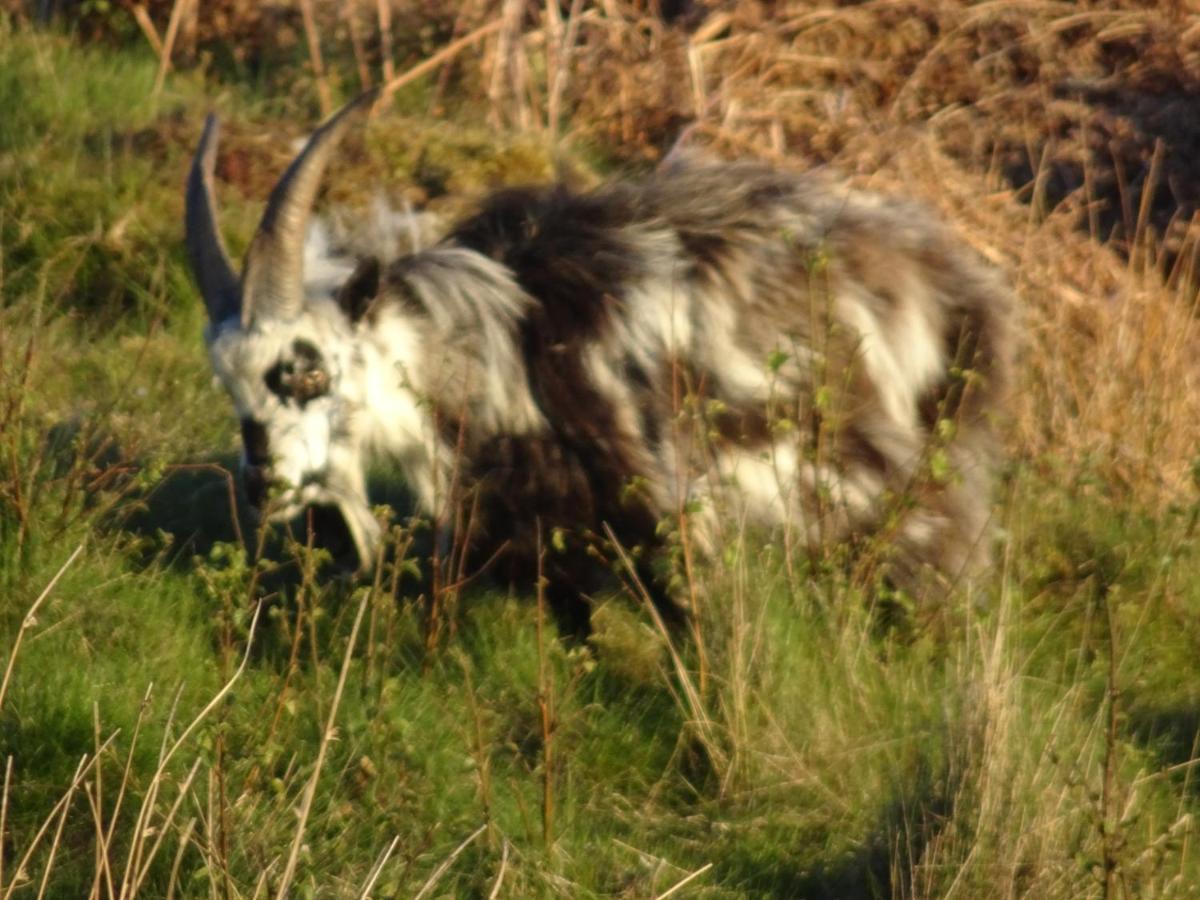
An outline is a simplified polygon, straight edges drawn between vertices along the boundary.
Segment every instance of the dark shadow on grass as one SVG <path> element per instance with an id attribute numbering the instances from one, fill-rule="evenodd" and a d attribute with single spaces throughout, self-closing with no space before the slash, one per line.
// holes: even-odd
<path id="1" fill-rule="evenodd" d="M 1195 760 L 1200 749 L 1200 706 L 1185 704 L 1159 706 L 1135 702 L 1127 713 L 1128 728 L 1135 740 L 1148 747 L 1158 756 L 1164 767 L 1181 766 Z M 1188 781 L 1192 794 L 1200 794 L 1200 773 L 1194 773 Z"/>
<path id="2" fill-rule="evenodd" d="M 1037 201 L 1044 209 L 1052 209 L 1080 191 L 1091 201 L 1090 216 L 1082 216 L 1080 226 L 1128 257 L 1139 226 L 1149 226 L 1158 237 L 1163 272 L 1188 272 L 1195 265 L 1200 246 L 1183 238 L 1185 227 L 1200 207 L 1200 180 L 1197 176 L 1200 142 L 1197 93 L 1194 77 L 1184 71 L 1169 73 L 1149 67 L 1145 84 L 1126 78 L 1101 78 L 1089 83 L 1077 78 L 1051 86 L 1056 97 L 1074 104 L 1082 112 L 1077 120 L 1057 116 L 1054 131 L 1033 154 L 1025 143 L 997 147 L 1005 179 L 1018 190 L 1041 191 Z M 1107 53 L 1131 52 L 1129 42 L 1115 41 L 1106 46 Z M 1157 179 L 1150 178 L 1157 165 Z"/>
<path id="3" fill-rule="evenodd" d="M 255 526 L 249 514 L 235 474 L 237 470 L 236 456 L 228 455 L 209 462 L 185 463 L 169 467 L 162 480 L 142 496 L 135 498 L 135 507 L 122 524 L 127 530 L 146 536 L 166 535 L 170 542 L 169 560 L 175 564 L 189 565 L 193 555 L 207 556 L 217 543 L 236 543 L 241 535 L 248 541 L 254 541 Z"/>
<path id="4" fill-rule="evenodd" d="M 142 496 L 135 498 L 135 505 L 121 524 L 124 529 L 148 537 L 166 535 L 169 539 L 168 561 L 174 566 L 190 567 L 195 556 L 207 557 L 218 543 L 242 543 L 249 557 L 255 557 L 262 529 L 251 512 L 237 474 L 237 456 L 229 454 L 207 462 L 183 463 L 169 466 L 164 478 Z M 337 571 L 353 572 L 358 562 L 343 519 L 333 507 L 314 507 L 286 526 L 272 526 L 267 529 L 262 550 L 265 558 L 282 559 L 285 534 L 303 543 L 311 536 L 314 546 L 329 551 Z M 397 520 L 404 520 L 414 507 L 410 496 L 389 479 L 372 479 L 370 494 L 374 502 L 385 503 L 397 511 Z"/>

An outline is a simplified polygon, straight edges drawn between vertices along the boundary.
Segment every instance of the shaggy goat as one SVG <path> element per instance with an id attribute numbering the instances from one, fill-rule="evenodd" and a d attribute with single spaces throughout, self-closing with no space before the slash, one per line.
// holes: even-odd
<path id="1" fill-rule="evenodd" d="M 243 484 L 251 502 L 273 519 L 290 518 L 312 503 L 339 508 L 362 561 L 371 561 L 380 531 L 366 500 L 364 466 L 373 453 L 392 457 L 426 513 L 453 521 L 452 510 L 471 510 L 470 542 L 512 577 L 533 580 L 540 535 L 556 535 L 545 569 L 556 610 L 572 627 L 587 629 L 588 545 L 607 530 L 653 557 L 663 517 L 687 513 L 699 546 L 711 545 L 722 521 L 787 529 L 804 540 L 857 541 L 872 534 L 888 545 L 886 576 L 911 588 L 954 578 L 983 564 L 993 444 L 990 422 L 1008 382 L 1010 295 L 995 272 L 919 207 L 752 163 L 669 163 L 650 175 L 583 193 L 555 186 L 501 190 L 431 248 L 391 258 L 330 259 L 321 278 L 305 270 L 305 235 L 320 179 L 361 98 L 320 126 L 274 188 L 238 279 L 218 235 L 212 185 L 218 126 L 208 118 L 187 185 L 187 247 L 209 313 L 208 352 L 242 419 Z M 680 609 L 660 595 L 661 611 L 677 618 Z"/>

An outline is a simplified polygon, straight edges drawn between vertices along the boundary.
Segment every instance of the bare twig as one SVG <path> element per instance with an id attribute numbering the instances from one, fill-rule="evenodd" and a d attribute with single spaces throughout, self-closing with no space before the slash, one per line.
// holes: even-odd
<path id="1" fill-rule="evenodd" d="M 82 757 L 68 790 L 58 801 L 52 809 L 31 841 L 24 854 L 15 867 L 13 879 L 2 896 L 4 900 L 9 900 L 17 889 L 22 875 L 48 830 L 52 821 L 68 807 L 80 783 L 87 773 L 100 760 L 100 752 L 89 760 L 87 756 Z M 120 732 L 114 732 L 100 749 L 102 753 L 112 742 Z"/>
<path id="2" fill-rule="evenodd" d="M 173 900 L 184 855 L 188 847 L 190 837 L 196 822 L 194 817 L 189 819 L 180 836 L 179 843 L 173 862 L 168 884 L 167 900 Z"/>
<path id="3" fill-rule="evenodd" d="M 109 862 L 109 850 L 105 836 L 101 793 L 98 787 L 94 790 L 92 784 L 85 783 L 84 788 L 89 807 L 91 811 L 95 833 L 94 871 L 92 884 L 88 894 L 89 899 L 101 897 L 101 884 L 106 885 L 109 898 L 115 897 L 115 895 Z M 96 782 L 99 783 L 101 768 L 97 767 Z"/>
<path id="4" fill-rule="evenodd" d="M 474 20 L 479 6 L 486 4 L 490 0 L 464 0 L 460 7 L 453 24 L 450 35 L 452 40 L 456 40 L 463 36 L 468 23 Z M 452 66 L 444 65 L 441 70 L 430 96 L 429 109 L 432 113 L 438 109 L 447 88 L 452 71 Z"/>
<path id="5" fill-rule="evenodd" d="M 337 684 L 323 731 L 313 772 L 305 789 L 299 813 L 295 835 L 276 897 L 280 900 L 288 896 L 291 882 L 294 876 L 306 826 L 329 745 L 334 737 L 336 716 L 347 678 L 358 634 L 367 606 L 373 596 L 373 590 L 364 590 L 348 640 Z"/>
<path id="6" fill-rule="evenodd" d="M 389 75 L 376 103 L 376 109 L 380 108 L 389 101 L 395 91 L 430 72 L 451 59 L 464 49 L 478 42 L 501 27 L 503 21 L 494 21 L 476 29 L 463 37 L 452 42 L 430 57 L 395 77 Z"/>
<path id="7" fill-rule="evenodd" d="M 393 47 L 391 25 L 391 13 L 390 0 L 377 0 L 377 12 L 380 37 L 380 49 L 382 60 L 382 78 L 385 84 L 393 80 L 394 74 Z"/>
<path id="8" fill-rule="evenodd" d="M 0 709 L 2 709 L 11 677 L 24 634 L 36 624 L 36 615 L 40 607 L 50 594 L 59 581 L 84 548 L 84 544 L 80 543 L 59 569 L 31 606 L 19 626 L 12 650 L 10 654 L 0 686 Z"/>
<path id="9" fill-rule="evenodd" d="M 157 57 L 161 59 L 163 52 L 163 43 L 152 20 L 148 14 L 143 4 L 136 3 L 131 6 L 131 13 L 140 29 L 143 33 Z"/>
<path id="10" fill-rule="evenodd" d="M 6 829 L 7 811 L 13 764 L 13 757 L 10 753 L 6 761 L 3 789 L 0 793 L 0 888 L 3 884 L 4 852 L 5 842 L 4 837 Z"/>
<path id="11" fill-rule="evenodd" d="M 322 116 L 328 116 L 332 111 L 332 98 L 326 75 L 320 44 L 320 39 L 313 8 L 312 0 L 299 0 L 299 4 L 303 22 L 311 65 L 317 86 L 318 95 Z"/>
<path id="12" fill-rule="evenodd" d="M 711 862 L 691 873 L 664 892 L 655 896 L 654 900 L 664 900 L 680 890 L 689 883 L 707 872 L 714 866 Z"/>
<path id="13" fill-rule="evenodd" d="M 384 867 L 390 858 L 396 847 L 401 836 L 396 835 L 385 850 L 370 872 L 367 881 L 364 885 L 359 894 L 359 900 L 367 900 Z"/>
<path id="14" fill-rule="evenodd" d="M 159 59 L 159 65 L 151 97 L 157 98 L 161 92 L 165 79 L 166 74 L 171 65 L 171 57 L 179 30 L 183 15 L 187 7 L 194 0 L 175 0 L 172 10 Z"/>
<path id="15" fill-rule="evenodd" d="M 129 851 L 121 888 L 122 896 L 126 893 L 130 877 L 134 875 L 134 863 L 141 851 L 142 841 L 148 819 L 152 812 L 158 790 L 165 776 L 166 766 L 208 714 L 219 705 L 230 692 L 246 669 L 249 660 L 262 608 L 261 602 L 255 609 L 246 640 L 245 652 L 239 667 L 187 726 L 166 752 L 162 753 L 135 822 L 133 833 L 135 839 Z"/>
<path id="16" fill-rule="evenodd" d="M 149 706 L 154 684 L 149 683 L 140 704 L 131 734 L 131 739 L 116 797 L 104 841 L 106 849 L 112 846 L 125 796 L 131 780 L 133 762 L 146 712 Z M 107 860 L 105 870 L 111 870 L 111 860 Z M 113 895 L 110 876 L 110 895 Z"/>
<path id="17" fill-rule="evenodd" d="M 185 799 L 201 763 L 203 759 L 197 758 L 178 790 L 177 797 L 166 815 L 157 827 L 157 835 L 154 843 L 141 866 L 141 870 L 137 874 L 129 896 L 136 896 L 141 885 L 149 873 L 153 861 L 157 855 L 182 802 Z"/>
<path id="18" fill-rule="evenodd" d="M 350 40 L 357 68 L 361 90 L 366 91 L 372 86 L 373 82 L 361 33 L 359 27 L 356 9 L 357 4 L 352 0 L 343 0 L 342 15 L 346 22 Z"/>
<path id="19" fill-rule="evenodd" d="M 567 21 L 566 31 L 554 55 L 555 65 L 549 88 L 547 103 L 547 127 L 551 140 L 557 139 L 561 114 L 562 97 L 567 83 L 572 52 L 577 39 L 581 14 L 582 0 L 572 0 Z"/>
<path id="20" fill-rule="evenodd" d="M 461 853 L 481 834 L 487 829 L 487 823 L 480 826 L 459 845 L 435 870 L 412 900 L 421 900 L 429 894 Z"/>
<path id="21" fill-rule="evenodd" d="M 85 784 L 89 802 L 92 807 L 96 836 L 94 880 L 88 897 L 99 897 L 102 879 L 106 885 L 110 899 L 115 896 L 109 854 L 109 843 L 103 820 L 103 792 L 102 767 L 97 767 L 94 782 L 94 795 L 90 785 Z M 99 708 L 98 702 L 93 702 L 93 720 L 94 746 L 98 756 L 101 744 Z"/>
<path id="22" fill-rule="evenodd" d="M 544 633 L 546 607 L 545 598 L 544 554 L 540 521 L 537 536 L 537 610 L 536 633 L 538 656 L 538 692 L 537 696 L 542 734 L 543 780 L 542 828 L 544 845 L 549 847 L 552 841 L 554 801 L 554 770 L 553 737 L 555 725 L 554 718 L 554 700 L 546 670 L 546 651 Z"/>
<path id="23" fill-rule="evenodd" d="M 502 853 L 500 867 L 494 884 L 489 894 L 488 900 L 495 900 L 500 896 L 500 892 L 507 866 L 509 850 L 509 843 L 505 838 L 502 845 Z"/>
<path id="24" fill-rule="evenodd" d="M 1115 897 L 1120 864 L 1117 851 L 1120 841 L 1118 831 L 1120 824 L 1115 805 L 1118 745 L 1118 705 L 1120 694 L 1117 679 L 1117 643 L 1112 611 L 1113 597 L 1108 596 L 1101 599 L 1107 634 L 1106 691 L 1103 769 L 1098 824 L 1100 832 L 1103 876 L 1102 897 L 1106 900 Z"/>
<path id="25" fill-rule="evenodd" d="M 489 118 L 494 126 L 499 126 L 502 122 L 501 109 L 502 98 L 510 87 L 515 73 L 512 59 L 517 42 L 525 0 L 504 0 L 501 15 L 495 24 L 499 30 L 487 93 L 490 104 Z"/>
<path id="26" fill-rule="evenodd" d="M 609 525 L 605 523 L 604 527 L 605 533 L 637 591 L 638 595 L 649 612 L 657 630 L 665 641 L 677 679 L 683 692 L 685 707 L 698 731 L 706 749 L 710 755 L 715 768 L 723 771 L 729 763 L 717 740 L 715 724 L 705 708 L 702 696 L 675 645 L 669 629 L 655 605 L 653 599 L 637 573 L 635 565 Z"/>
<path id="27" fill-rule="evenodd" d="M 50 846 L 37 896 L 38 900 L 42 900 L 49 884 L 51 874 L 67 817 L 70 811 L 71 801 L 81 780 L 79 772 L 87 762 L 86 755 L 80 762 L 74 779 L 64 799 L 53 839 Z"/>

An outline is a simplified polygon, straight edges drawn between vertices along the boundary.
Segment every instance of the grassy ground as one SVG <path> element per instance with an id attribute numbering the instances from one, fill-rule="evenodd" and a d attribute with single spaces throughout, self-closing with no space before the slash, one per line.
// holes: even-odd
<path id="1" fill-rule="evenodd" d="M 136 33 L 87 42 L 0 20 L 0 658 L 0 896 L 272 896 L 288 881 L 295 896 L 1097 897 L 1200 895 L 1195 829 L 1200 703 L 1200 577 L 1194 293 L 1183 266 L 1190 244 L 1154 228 L 1155 203 L 1139 203 L 1119 235 L 1088 227 L 1095 197 L 1015 186 L 956 143 L 955 102 L 927 87 L 940 58 L 970 53 L 951 40 L 918 58 L 910 31 L 874 43 L 916 72 L 903 89 L 872 68 L 878 108 L 858 138 L 827 125 L 796 158 L 828 157 L 861 180 L 922 195 L 1013 273 L 1027 315 L 1022 384 L 1009 428 L 1011 454 L 997 498 L 997 567 L 983 587 L 934 609 L 871 610 L 840 575 L 789 567 L 779 543 L 738 535 L 702 575 L 701 641 L 665 642 L 631 593 L 605 603 L 589 647 L 560 643 L 535 598 L 479 590 L 445 602 L 434 632 L 413 564 L 425 537 L 416 526 L 395 529 L 400 561 L 369 586 L 329 578 L 320 551 L 277 537 L 256 562 L 257 534 L 231 509 L 229 476 L 237 432 L 201 351 L 202 309 L 182 261 L 180 183 L 204 112 L 215 102 L 228 119 L 221 197 L 231 244 L 243 247 L 266 187 L 290 152 L 260 135 L 299 136 L 313 120 L 314 80 L 299 78 L 303 102 L 277 89 L 297 57 L 187 68 L 154 92 L 158 61 Z M 489 184 L 546 176 L 553 157 L 538 129 L 549 121 L 549 98 L 498 96 L 466 66 L 448 85 L 435 74 L 411 84 L 346 163 L 403 185 L 410 199 L 450 210 Z M 574 165 L 653 152 L 656 117 L 676 99 L 664 88 L 653 116 L 597 72 L 594 93 L 570 84 L 561 105 L 580 116 L 565 154 Z M 706 119 L 711 145 L 774 154 L 800 115 L 777 128 L 728 115 Z M 901 148 L 881 109 L 908 109 L 916 96 L 932 123 Z M 639 53 L 635 31 L 595 40 L 582 28 L 580 60 Z M 1009 7 L 986 3 L 952 34 L 972 36 L 986 15 L 1009 27 Z M 332 89 L 353 92 L 354 56 L 327 61 Z M 842 66 L 875 21 L 844 20 Z M 722 104 L 751 86 L 732 75 L 710 87 Z M 714 54 L 748 53 L 735 20 Z M 521 138 L 482 128 L 488 117 L 528 127 Z M 666 69 L 677 34 L 657 34 Z M 1128 4 L 1115 4 L 1103 27 L 1124 23 Z M 448 106 L 449 125 L 427 114 L 431 104 Z M 1127 174 L 1146 198 L 1149 172 Z M 950 8 L 927 3 L 926 27 Z"/>

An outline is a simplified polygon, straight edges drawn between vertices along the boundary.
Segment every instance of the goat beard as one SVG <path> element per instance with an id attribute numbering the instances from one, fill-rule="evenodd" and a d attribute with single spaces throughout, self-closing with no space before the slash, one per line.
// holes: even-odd
<path id="1" fill-rule="evenodd" d="M 262 510 L 259 515 L 271 522 L 288 522 L 303 514 L 307 527 L 311 527 L 315 544 L 329 550 L 336 560 L 346 558 L 348 549 L 353 549 L 357 562 L 356 571 L 363 574 L 374 569 L 381 536 L 381 528 L 369 506 L 364 501 L 324 487 L 318 494 L 301 499 L 293 498 Z"/>
<path id="2" fill-rule="evenodd" d="M 333 506 L 341 516 L 342 522 L 351 539 L 358 558 L 358 571 L 363 572 L 373 570 L 382 536 L 379 524 L 368 505 L 358 499 L 342 498 Z"/>

